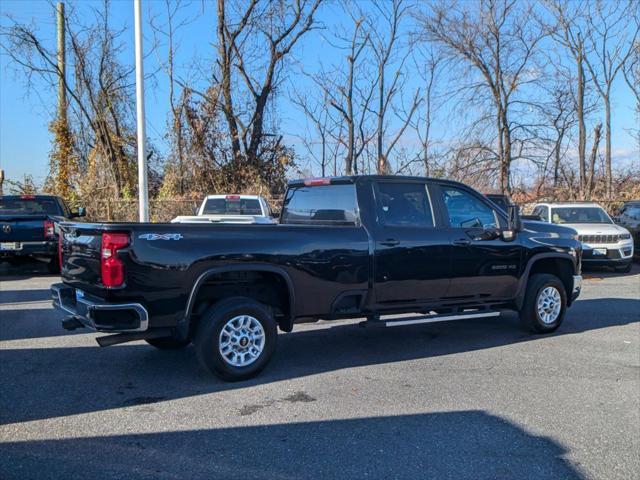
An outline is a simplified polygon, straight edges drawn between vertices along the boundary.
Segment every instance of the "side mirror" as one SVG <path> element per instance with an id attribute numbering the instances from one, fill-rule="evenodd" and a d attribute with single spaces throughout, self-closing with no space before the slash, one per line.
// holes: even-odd
<path id="1" fill-rule="evenodd" d="M 522 225 L 521 218 L 519 212 L 519 207 L 516 205 L 509 205 L 507 210 L 508 216 L 508 224 L 506 229 L 501 231 L 501 236 L 502 240 L 507 241 L 512 241 L 516 239 L 517 233 L 522 230 Z"/>
<path id="2" fill-rule="evenodd" d="M 86 211 L 84 207 L 78 207 L 76 211 L 71 213 L 71 218 L 76 218 L 85 217 L 86 215 Z"/>

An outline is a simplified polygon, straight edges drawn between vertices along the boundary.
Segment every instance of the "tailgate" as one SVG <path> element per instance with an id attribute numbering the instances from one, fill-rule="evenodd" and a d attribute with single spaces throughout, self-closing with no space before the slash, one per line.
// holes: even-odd
<path id="1" fill-rule="evenodd" d="M 15 216 L 3 215 L 0 218 L 0 242 L 19 242 L 44 241 L 44 222 L 48 217 L 44 215 Z"/>
<path id="2" fill-rule="evenodd" d="M 61 259 L 61 274 L 65 282 L 89 291 L 94 291 L 101 287 L 101 271 L 100 254 L 102 238 L 102 232 L 107 231 L 98 224 L 70 223 L 60 223 L 61 241 L 60 247 Z"/>

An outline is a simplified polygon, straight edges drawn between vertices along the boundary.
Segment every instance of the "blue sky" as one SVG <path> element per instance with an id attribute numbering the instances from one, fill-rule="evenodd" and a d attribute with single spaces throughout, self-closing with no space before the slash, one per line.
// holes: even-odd
<path id="1" fill-rule="evenodd" d="M 47 127 L 52 117 L 50 109 L 55 108 L 55 91 L 47 91 L 41 84 L 28 95 L 23 77 L 7 67 L 7 58 L 0 54 L 0 168 L 5 169 L 7 178 L 18 178 L 25 174 L 32 174 L 39 182 L 45 178 L 47 171 L 50 137 Z M 180 42 L 179 61 L 186 65 L 194 58 L 201 57 L 205 62 L 212 60 L 215 37 L 215 12 L 213 4 L 205 3 L 194 1 L 186 14 L 194 20 L 178 34 Z M 637 147 L 628 131 L 635 124 L 633 98 L 620 77 L 615 86 L 613 96 L 613 142 L 614 162 L 628 162 L 639 157 Z M 7 14 L 21 22 L 34 23 L 42 36 L 55 46 L 55 19 L 53 10 L 47 0 L 0 0 L 0 23 L 5 24 Z M 165 76 L 160 72 L 154 84 L 148 83 L 146 87 L 147 133 L 161 151 L 167 146 L 162 138 L 167 119 L 167 84 Z M 323 31 L 319 30 L 308 34 L 296 52 L 296 57 L 302 60 L 307 70 L 313 70 L 321 60 L 328 64 L 342 55 L 325 42 Z M 305 132 L 305 118 L 286 100 L 280 100 L 281 124 L 286 143 L 300 148 L 298 137 Z M 133 26 L 133 0 L 112 0 L 112 24 Z M 148 21 L 150 15 L 164 14 L 164 1 L 143 0 L 143 18 Z M 328 3 L 321 11 L 319 19 L 326 25 L 335 24 L 338 11 L 335 4 Z M 133 29 L 129 28 L 130 43 L 123 60 L 133 62 Z M 155 70 L 158 65 L 158 57 L 150 55 L 145 64 L 146 73 Z M 71 1 L 82 14 L 96 0 Z M 293 84 L 306 81 L 298 75 L 285 86 L 289 90 Z M 447 126 L 443 124 L 436 128 L 445 142 Z M 145 34 L 147 45 L 152 39 L 151 30 L 147 27 Z M 445 77 L 443 81 L 455 84 L 457 78 Z M 412 142 L 412 134 L 407 134 L 405 141 Z"/>

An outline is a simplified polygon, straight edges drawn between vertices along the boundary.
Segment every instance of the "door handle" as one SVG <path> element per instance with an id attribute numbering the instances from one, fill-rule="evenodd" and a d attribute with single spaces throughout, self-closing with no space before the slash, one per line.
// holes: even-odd
<path id="1" fill-rule="evenodd" d="M 381 244 L 382 245 L 391 247 L 396 246 L 400 244 L 400 241 L 395 239 L 387 239 L 385 240 L 380 242 Z"/>
<path id="2" fill-rule="evenodd" d="M 471 240 L 467 238 L 460 238 L 452 241 L 452 244 L 456 246 L 467 246 L 471 244 Z"/>

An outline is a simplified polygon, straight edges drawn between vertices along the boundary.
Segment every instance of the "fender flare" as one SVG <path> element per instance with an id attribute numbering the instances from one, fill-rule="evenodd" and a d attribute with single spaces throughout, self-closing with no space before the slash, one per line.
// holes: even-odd
<path id="1" fill-rule="evenodd" d="M 192 288 L 187 301 L 182 319 L 177 324 L 176 328 L 185 339 L 188 335 L 189 331 L 190 320 L 196 297 L 202 285 L 209 276 L 222 273 L 237 272 L 267 272 L 277 274 L 283 278 L 287 286 L 289 305 L 289 316 L 279 323 L 282 331 L 289 332 L 292 330 L 295 316 L 295 292 L 292 280 L 289 275 L 284 269 L 270 265 L 258 264 L 237 264 L 211 268 L 206 270 L 199 275 Z"/>
<path id="2" fill-rule="evenodd" d="M 576 271 L 576 259 L 568 253 L 558 252 L 548 252 L 546 253 L 539 253 L 532 256 L 528 261 L 524 271 L 519 280 L 518 288 L 515 300 L 517 310 L 521 309 L 524 302 L 524 298 L 526 293 L 527 284 L 531 269 L 537 261 L 550 258 L 565 260 L 569 260 L 573 267 L 574 275 Z M 567 294 L 568 306 L 571 302 L 571 293 L 570 290 Z"/>

